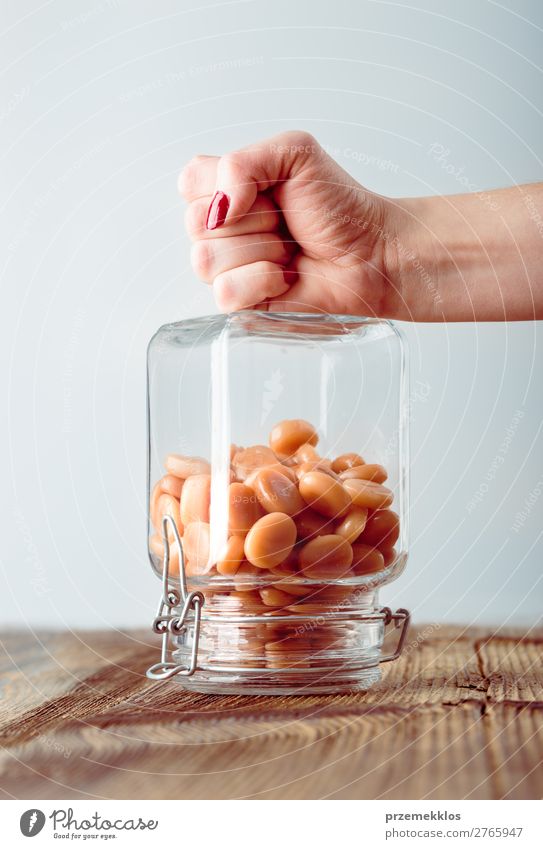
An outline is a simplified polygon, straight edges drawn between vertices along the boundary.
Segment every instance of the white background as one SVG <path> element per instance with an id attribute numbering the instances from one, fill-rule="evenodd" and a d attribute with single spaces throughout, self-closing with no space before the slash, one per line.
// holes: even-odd
<path id="1" fill-rule="evenodd" d="M 4 411 L 0 424 L 3 453 L 1 566 L 7 589 L 0 594 L 2 623 L 77 627 L 144 625 L 151 620 L 159 587 L 148 565 L 145 544 L 145 355 L 147 339 L 161 323 L 215 311 L 210 291 L 193 279 L 176 180 L 179 169 L 195 152 L 220 153 L 285 129 L 304 128 L 337 152 L 339 163 L 373 190 L 396 196 L 459 192 L 467 184 L 478 190 L 543 179 L 542 5 L 536 2 L 405 3 L 329 0 L 227 2 L 96 0 L 4 0 L 0 14 L 1 352 Z M 530 322 L 513 325 L 405 326 L 412 352 L 412 555 L 404 576 L 382 593 L 384 602 L 411 607 L 417 620 L 533 624 L 541 612 L 541 530 L 543 479 L 541 428 L 541 327 Z M 441 161 L 429 151 L 433 143 L 448 151 Z"/>

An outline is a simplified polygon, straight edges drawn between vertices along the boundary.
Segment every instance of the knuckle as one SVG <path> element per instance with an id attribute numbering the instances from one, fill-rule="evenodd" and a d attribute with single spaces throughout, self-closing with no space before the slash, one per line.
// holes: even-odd
<path id="1" fill-rule="evenodd" d="M 221 159 L 219 165 L 219 171 L 221 179 L 226 178 L 229 183 L 235 184 L 239 182 L 243 182 L 243 177 L 244 167 L 246 159 L 242 151 L 235 151 L 225 154 Z"/>
<path id="2" fill-rule="evenodd" d="M 288 131 L 287 135 L 289 135 L 292 141 L 296 141 L 305 144 L 316 144 L 316 139 L 312 134 L 305 130 L 298 130 L 294 130 Z"/>
<path id="3" fill-rule="evenodd" d="M 215 300 L 218 307 L 222 312 L 228 312 L 236 309 L 235 296 L 236 291 L 232 275 L 228 272 L 223 272 L 215 278 L 213 285 Z"/>
<path id="4" fill-rule="evenodd" d="M 179 194 L 185 198 L 189 196 L 191 188 L 194 184 L 194 176 L 189 162 L 183 169 L 179 175 L 177 185 Z"/>
<path id="5" fill-rule="evenodd" d="M 212 272 L 213 260 L 213 255 L 212 240 L 202 240 L 194 243 L 191 249 L 191 264 L 196 274 L 204 280 L 209 280 Z"/>
<path id="6" fill-rule="evenodd" d="M 221 163 L 223 167 L 230 168 L 237 168 L 241 166 L 245 158 L 243 151 L 239 150 L 236 150 L 228 152 L 221 157 Z"/>
<path id="7" fill-rule="evenodd" d="M 185 228 L 190 237 L 194 237 L 203 231 L 202 206 L 196 202 L 192 202 L 186 209 L 184 218 Z"/>
<path id="8" fill-rule="evenodd" d="M 200 167 L 207 158 L 205 155 L 196 155 L 184 166 L 178 178 L 178 191 L 183 196 L 187 196 L 195 186 L 198 178 L 198 174 Z"/>
<path id="9" fill-rule="evenodd" d="M 321 149 L 319 143 L 312 134 L 304 130 L 292 130 L 284 134 L 285 143 L 291 150 L 306 154 L 318 153 Z"/>

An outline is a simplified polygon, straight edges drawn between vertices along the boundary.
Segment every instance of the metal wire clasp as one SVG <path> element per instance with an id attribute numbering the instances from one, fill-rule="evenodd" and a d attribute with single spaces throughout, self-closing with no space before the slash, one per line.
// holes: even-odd
<path id="1" fill-rule="evenodd" d="M 383 607 L 380 612 L 384 617 L 384 627 L 394 621 L 396 628 L 401 627 L 401 631 L 398 640 L 395 651 L 391 654 L 380 657 L 379 662 L 384 663 L 395 660 L 401 655 L 405 642 L 409 627 L 411 613 L 406 609 L 400 608 L 393 613 L 389 607 Z"/>
<path id="2" fill-rule="evenodd" d="M 162 590 L 158 608 L 152 627 L 154 632 L 162 635 L 161 658 L 159 662 L 149 667 L 146 674 L 151 680 L 167 680 L 176 676 L 191 677 L 198 667 L 198 652 L 202 611 L 205 599 L 202 593 L 197 591 L 189 592 L 187 587 L 183 547 L 175 521 L 170 515 L 164 515 L 162 521 L 162 535 L 164 550 L 162 578 Z M 362 621 L 382 620 L 385 628 L 392 622 L 401 630 L 394 653 L 379 657 L 378 663 L 385 663 L 397 659 L 401 654 L 405 643 L 410 621 L 410 614 L 408 610 L 400 608 L 394 612 L 388 607 L 384 607 L 379 610 L 357 614 L 356 619 Z M 189 618 L 193 628 L 191 651 L 189 666 L 184 666 L 168 660 L 168 643 L 170 635 L 176 636 L 183 632 Z M 168 524 L 171 525 L 179 551 L 179 571 L 180 591 L 170 586 L 169 581 L 170 551 L 170 541 L 168 537 Z M 236 671 L 272 674 L 272 670 L 265 668 L 250 668 L 245 667 Z M 315 667 L 305 670 L 298 667 L 284 672 L 319 671 Z M 232 671 L 231 667 L 222 667 L 214 664 L 212 668 L 216 671 Z M 300 617 L 285 616 L 275 618 L 275 622 L 296 619 Z M 375 665 L 375 660 L 370 663 L 362 663 L 361 668 Z M 253 621 L 268 621 L 267 617 L 257 617 Z"/>
<path id="3" fill-rule="evenodd" d="M 153 632 L 162 634 L 161 661 L 149 667 L 146 673 L 147 677 L 154 680 L 166 680 L 178 675 L 189 677 L 195 672 L 197 665 L 201 610 L 205 602 L 203 594 L 197 591 L 188 592 L 186 580 L 184 552 L 176 523 L 170 515 L 164 515 L 162 521 L 162 535 L 164 550 L 162 580 L 162 591 L 156 616 L 153 622 Z M 168 652 L 168 642 L 170 634 L 179 635 L 184 630 L 187 618 L 193 610 L 194 633 L 190 661 L 188 668 L 167 660 Z M 180 592 L 169 586 L 170 543 L 168 536 L 168 523 L 171 524 L 179 551 L 180 565 L 179 569 L 180 585 Z M 182 604 L 181 612 L 171 612 Z"/>

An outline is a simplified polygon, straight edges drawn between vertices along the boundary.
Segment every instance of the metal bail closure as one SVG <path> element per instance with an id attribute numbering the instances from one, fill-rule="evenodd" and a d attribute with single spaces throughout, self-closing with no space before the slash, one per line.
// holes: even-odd
<path id="1" fill-rule="evenodd" d="M 176 524 L 171 516 L 165 515 L 162 520 L 162 535 L 164 550 L 162 581 L 162 591 L 156 616 L 153 622 L 153 631 L 162 635 L 161 660 L 147 669 L 146 676 L 153 680 L 166 680 L 178 675 L 186 677 L 192 676 L 197 667 L 201 614 L 201 610 L 205 602 L 203 594 L 195 591 L 189 593 L 187 588 L 183 547 Z M 188 668 L 167 660 L 169 635 L 179 635 L 186 627 L 185 622 L 193 610 L 194 631 L 190 662 Z M 180 593 L 169 586 L 170 542 L 168 536 L 168 523 L 171 523 L 180 555 Z M 181 613 L 171 613 L 182 604 Z"/>
<path id="2" fill-rule="evenodd" d="M 202 608 L 205 602 L 203 594 L 197 591 L 188 592 L 186 578 L 184 552 L 176 524 L 171 516 L 165 515 L 162 521 L 162 535 L 164 550 L 162 581 L 162 590 L 156 617 L 153 622 L 153 631 L 162 635 L 161 658 L 159 662 L 149 667 L 146 674 L 152 680 L 167 680 L 176 676 L 191 677 L 198 667 L 198 652 L 202 614 Z M 396 628 L 401 628 L 398 640 L 394 652 L 380 657 L 377 663 L 384 663 L 396 660 L 401 654 L 404 647 L 410 622 L 410 612 L 406 609 L 400 608 L 393 612 L 388 606 L 377 610 L 353 615 L 359 621 L 382 621 L 385 628 L 393 622 Z M 168 660 L 168 641 L 170 636 L 177 636 L 183 632 L 189 619 L 194 628 L 189 665 L 184 666 Z M 180 554 L 180 592 L 169 585 L 170 543 L 168 536 L 168 523 L 171 523 Z M 215 664 L 211 667 L 203 666 L 202 669 L 211 669 L 217 672 L 246 672 L 272 675 L 274 671 L 267 668 L 227 667 Z M 297 666 L 294 670 L 284 669 L 283 672 L 310 672 L 327 671 L 327 667 L 320 670 L 314 667 L 305 669 Z M 284 615 L 276 617 L 275 621 L 299 621 L 299 616 Z M 269 622 L 268 617 L 256 616 L 252 618 L 254 622 Z M 225 621 L 234 622 L 239 621 L 235 616 L 220 617 Z M 376 665 L 374 660 L 370 663 L 361 662 L 360 669 Z"/>
<path id="3" fill-rule="evenodd" d="M 393 613 L 390 608 L 386 607 L 381 609 L 380 613 L 384 615 L 384 624 L 385 628 L 390 622 L 394 622 L 396 628 L 402 627 L 401 629 L 395 651 L 388 655 L 382 656 L 379 660 L 380 663 L 386 663 L 397 659 L 402 653 L 409 627 L 411 614 L 407 609 L 399 608 Z"/>

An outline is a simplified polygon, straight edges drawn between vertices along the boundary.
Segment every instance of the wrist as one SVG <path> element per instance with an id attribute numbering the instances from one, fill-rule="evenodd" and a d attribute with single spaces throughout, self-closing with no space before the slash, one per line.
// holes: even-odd
<path id="1" fill-rule="evenodd" d="M 389 299 L 382 314 L 404 320 L 427 321 L 496 321 L 540 318 L 543 313 L 543 284 L 541 280 L 540 244 L 534 237 L 538 203 L 543 211 L 543 188 L 538 185 L 471 194 L 385 201 L 387 210 L 385 231 L 393 235 L 384 239 L 383 268 L 388 281 Z M 527 208 L 526 191 L 534 209 Z"/>
<path id="2" fill-rule="evenodd" d="M 431 212 L 428 208 L 431 198 L 386 200 L 389 206 L 386 217 L 387 225 L 383 234 L 383 265 L 387 283 L 388 294 L 386 308 L 388 316 L 401 320 L 426 321 L 442 320 L 440 285 L 440 265 L 435 243 L 426 225 L 426 221 Z"/>

